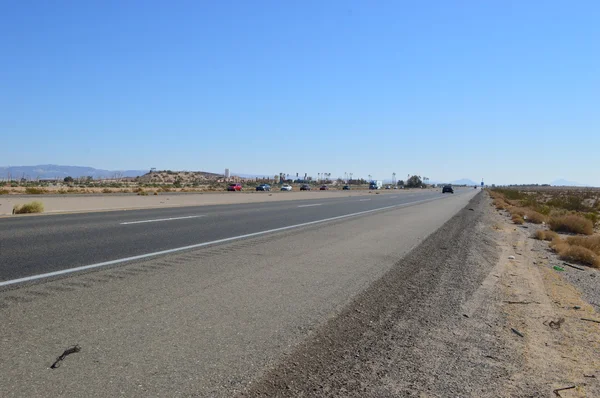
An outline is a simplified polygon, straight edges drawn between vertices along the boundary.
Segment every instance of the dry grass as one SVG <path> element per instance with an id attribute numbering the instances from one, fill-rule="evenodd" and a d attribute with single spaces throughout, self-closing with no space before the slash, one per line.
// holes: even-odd
<path id="1" fill-rule="evenodd" d="M 540 213 L 533 210 L 528 210 L 526 213 L 526 217 L 527 217 L 526 221 L 532 223 L 536 224 L 540 224 L 546 221 L 547 217 Z"/>
<path id="2" fill-rule="evenodd" d="M 11 192 L 9 190 L 5 189 L 0 189 L 0 195 L 7 195 Z"/>
<path id="3" fill-rule="evenodd" d="M 560 239 L 554 239 L 551 244 L 551 248 L 558 253 L 559 257 L 563 260 L 572 262 L 576 262 L 598 268 L 600 268 L 600 258 L 591 250 L 581 246 L 568 244 L 568 242 Z"/>
<path id="4" fill-rule="evenodd" d="M 547 230 L 537 230 L 533 236 L 535 239 L 548 241 L 552 241 L 559 238 L 559 236 L 556 232 Z"/>
<path id="5" fill-rule="evenodd" d="M 28 194 L 43 194 L 47 192 L 45 189 L 41 188 L 32 187 L 28 187 L 26 188 L 25 189 L 25 193 Z"/>
<path id="6" fill-rule="evenodd" d="M 517 214 L 513 214 L 512 219 L 512 221 L 516 224 L 520 224 L 518 225 L 524 224 L 524 220 L 523 217 Z"/>
<path id="7" fill-rule="evenodd" d="M 593 223 L 589 220 L 584 217 L 573 214 L 569 214 L 563 216 L 551 217 L 549 221 L 549 225 L 551 230 L 558 232 L 577 233 L 575 234 L 593 235 Z"/>
<path id="8" fill-rule="evenodd" d="M 13 208 L 13 214 L 21 214 L 36 213 L 40 213 L 44 211 L 44 207 L 42 203 L 38 201 L 34 201 L 21 205 L 15 205 Z"/>
<path id="9" fill-rule="evenodd" d="M 578 236 L 568 237 L 566 240 L 567 244 L 583 247 L 592 251 L 596 254 L 600 256 L 600 236 L 597 235 L 593 236 Z"/>

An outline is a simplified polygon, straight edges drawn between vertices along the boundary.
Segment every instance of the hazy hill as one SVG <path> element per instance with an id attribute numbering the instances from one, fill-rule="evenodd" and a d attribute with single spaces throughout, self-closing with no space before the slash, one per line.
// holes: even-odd
<path id="1" fill-rule="evenodd" d="M 476 185 L 480 185 L 480 184 L 472 180 L 465 178 L 457 180 L 451 182 L 451 184 L 456 185 L 467 185 L 471 186 Z"/>
<path id="2" fill-rule="evenodd" d="M 68 176 L 75 178 L 82 177 L 91 176 L 95 179 L 104 178 L 111 178 L 118 174 L 119 177 L 136 177 L 145 174 L 149 170 L 110 170 L 98 169 L 90 167 L 57 165 L 47 164 L 46 165 L 20 166 L 0 167 L 0 179 L 6 179 L 9 173 L 13 179 L 27 178 L 32 180 L 39 179 L 61 179 Z"/>

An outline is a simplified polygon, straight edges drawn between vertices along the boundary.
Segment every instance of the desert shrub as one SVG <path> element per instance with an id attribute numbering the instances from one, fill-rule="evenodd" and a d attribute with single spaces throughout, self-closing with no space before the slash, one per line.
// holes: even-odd
<path id="1" fill-rule="evenodd" d="M 541 224 L 541 223 L 546 221 L 546 216 L 533 210 L 529 210 L 526 212 L 527 220 L 525 221 L 530 222 L 536 224 Z"/>
<path id="2" fill-rule="evenodd" d="M 5 195 L 9 194 L 9 190 L 5 189 L 0 189 L 0 195 Z"/>
<path id="3" fill-rule="evenodd" d="M 102 193 L 110 193 L 114 192 L 112 190 L 108 188 L 104 188 L 102 191 Z"/>
<path id="4" fill-rule="evenodd" d="M 148 196 L 148 192 L 141 190 L 143 191 L 139 191 L 138 190 L 137 195 L 142 196 Z"/>
<path id="5" fill-rule="evenodd" d="M 527 209 L 520 207 L 513 206 L 513 207 L 508 208 L 508 210 L 511 214 L 512 215 L 517 215 L 521 217 L 524 217 L 527 213 Z"/>
<path id="6" fill-rule="evenodd" d="M 559 236 L 556 232 L 548 230 L 537 230 L 534 235 L 534 238 L 539 240 L 552 241 L 559 238 Z"/>
<path id="7" fill-rule="evenodd" d="M 515 224 L 519 224 L 520 225 L 524 223 L 524 221 L 523 217 L 517 214 L 513 214 L 512 219 L 512 220 Z"/>
<path id="8" fill-rule="evenodd" d="M 550 229 L 557 232 L 563 232 L 590 235 L 593 233 L 593 223 L 589 220 L 581 216 L 573 214 L 568 214 L 568 215 L 553 217 L 550 218 L 549 223 Z"/>
<path id="9" fill-rule="evenodd" d="M 589 212 L 587 213 L 582 213 L 583 216 L 589 220 L 595 225 L 600 221 L 600 218 L 598 214 L 597 213 Z"/>
<path id="10" fill-rule="evenodd" d="M 550 215 L 551 209 L 551 207 L 547 205 L 539 205 L 535 207 L 535 211 L 536 211 L 546 216 Z"/>
<path id="11" fill-rule="evenodd" d="M 492 190 L 492 192 L 496 192 L 498 193 L 507 199 L 512 200 L 517 200 L 524 199 L 527 195 L 517 190 L 511 189 L 502 189 L 498 188 L 494 190 Z"/>
<path id="12" fill-rule="evenodd" d="M 547 205 L 572 211 L 579 211 L 579 212 L 588 210 L 590 208 L 585 203 L 583 198 L 579 196 L 572 195 L 568 195 L 565 197 L 555 197 L 546 202 Z"/>
<path id="13" fill-rule="evenodd" d="M 597 268 L 600 268 L 600 258 L 591 250 L 581 246 L 569 244 L 567 241 L 556 239 L 552 241 L 551 247 L 558 254 L 561 259 L 566 261 L 577 262 Z"/>
<path id="14" fill-rule="evenodd" d="M 66 190 L 62 188 L 58 190 L 57 193 L 60 194 L 67 194 L 67 190 Z"/>
<path id="15" fill-rule="evenodd" d="M 19 214 L 36 213 L 40 213 L 44 211 L 44 207 L 42 203 L 38 201 L 34 201 L 21 205 L 15 205 L 13 208 L 13 214 Z"/>
<path id="16" fill-rule="evenodd" d="M 32 187 L 26 187 L 25 189 L 25 193 L 28 194 L 43 194 L 47 192 L 46 190 L 42 188 Z"/>
<path id="17" fill-rule="evenodd" d="M 576 236 L 568 237 L 566 241 L 568 244 L 583 247 L 592 251 L 596 254 L 600 256 L 600 236 L 597 235 L 593 236 Z"/>
<path id="18" fill-rule="evenodd" d="M 153 194 L 154 195 L 158 195 L 158 192 L 155 191 Z"/>

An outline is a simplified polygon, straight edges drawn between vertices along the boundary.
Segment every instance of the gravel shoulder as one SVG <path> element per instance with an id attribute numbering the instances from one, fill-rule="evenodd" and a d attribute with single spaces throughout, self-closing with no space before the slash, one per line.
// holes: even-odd
<path id="1" fill-rule="evenodd" d="M 487 195 L 477 195 L 469 205 L 400 261 L 393 268 L 361 294 L 337 316 L 299 345 L 296 350 L 245 390 L 242 397 L 273 396 L 389 397 L 406 396 L 540 397 L 553 396 L 553 390 L 572 386 L 576 388 L 559 391 L 560 396 L 600 396 L 598 388 L 598 325 L 579 320 L 580 314 L 572 309 L 578 305 L 587 316 L 593 316 L 593 308 L 582 300 L 578 291 L 559 277 L 534 262 L 528 233 L 507 223 L 505 217 L 496 214 Z M 508 256 L 519 257 L 509 261 Z"/>

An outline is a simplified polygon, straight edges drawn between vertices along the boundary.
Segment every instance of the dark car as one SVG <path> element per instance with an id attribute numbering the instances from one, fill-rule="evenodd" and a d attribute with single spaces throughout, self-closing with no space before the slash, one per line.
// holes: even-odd
<path id="1" fill-rule="evenodd" d="M 227 191 L 241 191 L 242 189 L 242 188 L 241 184 L 237 183 L 231 183 L 233 184 L 229 184 L 227 188 Z"/>
<path id="2" fill-rule="evenodd" d="M 341 189 L 346 190 L 350 190 L 350 186 L 348 185 L 346 185 Z"/>
<path id="3" fill-rule="evenodd" d="M 452 193 L 452 194 L 454 193 L 453 189 L 451 185 L 445 185 L 442 189 L 442 193 Z"/>
<path id="4" fill-rule="evenodd" d="M 318 189 L 323 190 L 329 190 L 329 187 L 327 185 L 323 185 Z"/>
<path id="5" fill-rule="evenodd" d="M 304 184 L 300 186 L 300 191 L 310 191 L 311 189 L 310 185 L 306 184 Z"/>
<path id="6" fill-rule="evenodd" d="M 268 184 L 260 184 L 260 185 L 256 187 L 256 191 L 269 191 L 271 190 L 271 186 Z"/>

